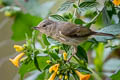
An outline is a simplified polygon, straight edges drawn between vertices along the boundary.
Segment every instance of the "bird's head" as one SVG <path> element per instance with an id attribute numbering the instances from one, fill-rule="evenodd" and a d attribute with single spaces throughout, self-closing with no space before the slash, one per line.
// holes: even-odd
<path id="1" fill-rule="evenodd" d="M 40 23 L 37 27 L 34 27 L 34 29 L 38 30 L 42 33 L 49 34 L 50 31 L 51 33 L 51 29 L 55 28 L 55 22 L 51 20 L 47 19 L 48 20 L 44 20 L 41 22 Z"/>

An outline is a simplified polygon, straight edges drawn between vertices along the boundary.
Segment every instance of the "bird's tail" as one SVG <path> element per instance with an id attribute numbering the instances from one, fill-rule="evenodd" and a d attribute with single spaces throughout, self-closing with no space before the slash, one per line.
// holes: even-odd
<path id="1" fill-rule="evenodd" d="M 116 36 L 112 34 L 99 32 L 94 32 L 93 35 L 104 36 L 109 36 L 115 38 Z"/>

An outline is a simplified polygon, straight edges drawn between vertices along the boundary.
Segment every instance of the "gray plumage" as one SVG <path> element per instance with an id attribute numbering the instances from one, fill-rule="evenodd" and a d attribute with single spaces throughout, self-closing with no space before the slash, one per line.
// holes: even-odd
<path id="1" fill-rule="evenodd" d="M 112 37 L 115 35 L 104 33 L 95 32 L 88 28 L 77 25 L 72 23 L 59 21 L 55 21 L 47 19 L 48 20 L 45 20 L 41 22 L 40 23 L 37 27 L 34 28 L 40 31 L 40 32 L 46 34 L 48 36 L 50 36 L 54 39 L 65 44 L 71 45 L 75 45 L 75 46 L 80 44 L 80 42 L 82 42 L 86 40 L 87 40 L 88 37 L 92 35 L 97 35 L 108 36 L 112 36 Z"/>

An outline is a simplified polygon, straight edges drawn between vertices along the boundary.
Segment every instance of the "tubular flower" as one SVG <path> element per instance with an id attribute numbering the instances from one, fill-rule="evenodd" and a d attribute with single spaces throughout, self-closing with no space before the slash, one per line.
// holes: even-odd
<path id="1" fill-rule="evenodd" d="M 90 74 L 85 74 L 85 75 L 76 70 L 75 71 L 75 72 L 78 76 L 80 80 L 89 80 L 90 76 Z"/>
<path id="2" fill-rule="evenodd" d="M 25 53 L 21 53 L 18 55 L 13 59 L 10 58 L 9 60 L 13 63 L 14 66 L 19 67 L 19 60 L 20 60 L 22 56 L 24 56 Z"/>
<path id="3" fill-rule="evenodd" d="M 65 52 L 64 51 L 63 56 L 63 57 L 66 62 L 67 58 L 67 53 Z"/>
<path id="4" fill-rule="evenodd" d="M 114 0 L 112 1 L 114 5 L 119 6 L 120 4 L 120 0 Z"/>
<path id="5" fill-rule="evenodd" d="M 57 72 L 59 67 L 59 64 L 56 64 L 54 65 L 49 68 L 49 72 L 51 73 L 53 71 Z"/>
<path id="6" fill-rule="evenodd" d="M 56 76 L 57 73 L 55 71 L 50 77 L 48 80 L 54 80 Z"/>
<path id="7" fill-rule="evenodd" d="M 23 51 L 25 49 L 23 47 L 18 45 L 14 45 L 14 49 L 15 48 L 17 52 Z"/>

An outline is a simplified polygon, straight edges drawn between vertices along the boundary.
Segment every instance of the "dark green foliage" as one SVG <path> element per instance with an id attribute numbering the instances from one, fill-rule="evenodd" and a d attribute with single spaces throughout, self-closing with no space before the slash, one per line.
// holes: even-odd
<path id="1" fill-rule="evenodd" d="M 77 49 L 77 54 L 76 52 L 77 57 L 81 60 L 85 60 L 83 61 L 88 62 L 86 51 L 80 46 L 78 46 Z"/>
<path id="2" fill-rule="evenodd" d="M 120 70 L 119 70 L 111 76 L 111 79 L 114 80 L 120 80 Z"/>
<path id="3" fill-rule="evenodd" d="M 61 16 L 56 14 L 57 15 L 51 15 L 50 18 L 55 20 L 62 21 L 66 21 L 66 19 L 65 18 Z"/>

